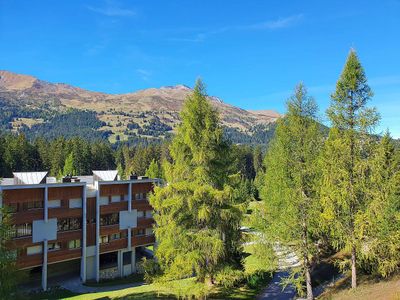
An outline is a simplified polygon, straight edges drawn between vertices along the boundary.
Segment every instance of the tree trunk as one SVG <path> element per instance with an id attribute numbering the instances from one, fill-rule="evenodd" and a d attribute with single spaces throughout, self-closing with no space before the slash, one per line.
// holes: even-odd
<path id="1" fill-rule="evenodd" d="M 354 244 L 352 247 L 351 259 L 352 277 L 352 289 L 355 289 L 357 286 L 357 280 L 356 263 L 356 250 Z"/>
<path id="2" fill-rule="evenodd" d="M 306 264 L 308 265 L 305 265 L 306 281 L 307 295 L 307 299 L 310 300 L 314 299 L 313 294 L 311 279 L 311 275 L 310 268 L 308 262 L 308 258 Z"/>

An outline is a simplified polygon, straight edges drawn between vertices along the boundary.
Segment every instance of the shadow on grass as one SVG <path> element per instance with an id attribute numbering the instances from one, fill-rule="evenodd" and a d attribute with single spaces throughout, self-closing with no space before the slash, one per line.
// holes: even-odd
<path id="1" fill-rule="evenodd" d="M 137 293 L 123 297 L 113 298 L 113 300 L 128 300 L 141 299 L 145 300 L 158 299 L 177 299 L 175 296 L 171 295 L 162 294 L 158 294 L 154 292 L 144 292 L 142 293 Z M 102 298 L 100 299 L 109 300 L 109 298 L 108 298 Z"/>
<path id="2" fill-rule="evenodd" d="M 41 291 L 28 293 L 17 293 L 13 299 L 16 300 L 28 300 L 26 299 L 33 300 L 56 300 L 61 299 L 68 298 L 79 295 L 79 294 L 71 292 L 68 290 L 60 288 L 51 288 L 51 289 L 45 292 Z"/>

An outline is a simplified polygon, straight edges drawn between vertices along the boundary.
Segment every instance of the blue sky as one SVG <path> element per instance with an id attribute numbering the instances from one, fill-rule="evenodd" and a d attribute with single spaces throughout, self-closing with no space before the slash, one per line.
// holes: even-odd
<path id="1" fill-rule="evenodd" d="M 273 109 L 283 113 L 285 109 L 285 101 L 299 81 L 303 81 L 317 101 L 321 110 L 321 119 L 325 120 L 324 113 L 350 48 L 354 47 L 357 51 L 375 94 L 371 104 L 377 107 L 383 117 L 378 131 L 391 130 L 393 136 L 400 138 L 400 0 L 336 1 L 272 1 L 268 0 L 158 1 L 84 1 L 26 1 L 0 0 L 0 68 L 20 73 L 30 74 L 52 82 L 64 82 L 87 89 L 112 93 L 125 93 L 145 88 L 179 84 L 192 85 L 197 77 L 202 77 L 207 85 L 209 94 L 220 97 L 223 101 L 247 109 Z"/>

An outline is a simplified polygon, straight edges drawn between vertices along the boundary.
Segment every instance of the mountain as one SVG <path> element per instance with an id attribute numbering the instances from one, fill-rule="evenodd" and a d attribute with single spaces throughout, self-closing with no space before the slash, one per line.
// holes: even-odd
<path id="1" fill-rule="evenodd" d="M 56 122 L 77 122 L 80 117 L 90 118 L 94 116 L 81 116 L 75 113 L 74 118 L 70 119 L 60 118 L 60 114 L 69 114 L 71 110 L 88 111 L 95 112 L 95 117 L 102 122 L 91 128 L 96 131 L 108 132 L 109 141 L 126 140 L 132 137 L 164 137 L 175 128 L 179 121 L 179 113 L 186 97 L 191 93 L 192 89 L 184 85 L 168 86 L 157 88 L 151 88 L 125 94 L 112 94 L 90 91 L 62 83 L 50 83 L 28 75 L 17 74 L 7 71 L 0 71 L 0 101 L 2 115 L 8 115 L 8 119 L 3 121 L 3 127 L 14 131 L 19 130 L 30 134 L 34 134 L 33 130 L 39 131 L 56 127 L 60 130 L 60 124 L 52 124 Z M 220 112 L 222 122 L 231 136 L 246 136 L 250 137 L 258 130 L 262 128 L 269 129 L 280 116 L 277 112 L 267 110 L 261 111 L 249 111 L 225 103 L 217 97 L 211 96 L 209 98 L 213 106 Z"/>

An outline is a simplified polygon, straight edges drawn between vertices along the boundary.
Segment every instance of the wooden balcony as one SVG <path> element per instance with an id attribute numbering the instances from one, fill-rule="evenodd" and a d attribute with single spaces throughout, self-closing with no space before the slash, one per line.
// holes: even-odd
<path id="1" fill-rule="evenodd" d="M 107 205 L 101 205 L 100 208 L 100 213 L 101 215 L 106 214 L 113 213 L 121 211 L 126 211 L 128 208 L 128 202 L 126 201 L 121 201 L 119 202 L 114 202 L 110 203 Z"/>
<path id="2" fill-rule="evenodd" d="M 62 219 L 76 217 L 82 217 L 82 208 L 71 208 L 59 207 L 57 208 L 49 208 L 48 214 L 49 216 L 49 218 L 53 218 Z"/>
<path id="3" fill-rule="evenodd" d="M 155 236 L 153 235 L 144 235 L 142 236 L 136 236 L 132 237 L 132 246 L 143 246 L 150 245 L 155 243 Z"/>
<path id="4" fill-rule="evenodd" d="M 137 225 L 138 228 L 148 228 L 152 227 L 153 223 L 154 223 L 154 219 L 152 218 L 138 218 Z"/>
<path id="5" fill-rule="evenodd" d="M 128 243 L 126 238 L 124 238 L 122 239 L 114 240 L 107 243 L 100 244 L 100 253 L 115 251 L 126 248 Z"/>
<path id="6" fill-rule="evenodd" d="M 148 201 L 149 200 L 133 200 L 132 203 L 132 209 L 142 210 L 154 210 Z"/>

